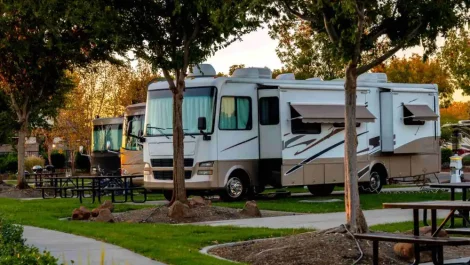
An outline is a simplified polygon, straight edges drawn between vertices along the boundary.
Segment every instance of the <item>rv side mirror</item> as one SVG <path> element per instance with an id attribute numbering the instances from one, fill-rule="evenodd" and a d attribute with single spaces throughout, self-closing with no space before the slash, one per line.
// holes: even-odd
<path id="1" fill-rule="evenodd" d="M 206 118 L 207 117 L 199 117 L 198 120 L 198 130 L 203 131 L 207 129 Z"/>
<path id="2" fill-rule="evenodd" d="M 106 143 L 106 149 L 109 150 L 111 149 L 111 143 L 112 142 L 108 141 Z"/>
<path id="3" fill-rule="evenodd" d="M 79 146 L 79 153 L 82 155 L 84 152 L 84 147 L 83 146 Z"/>

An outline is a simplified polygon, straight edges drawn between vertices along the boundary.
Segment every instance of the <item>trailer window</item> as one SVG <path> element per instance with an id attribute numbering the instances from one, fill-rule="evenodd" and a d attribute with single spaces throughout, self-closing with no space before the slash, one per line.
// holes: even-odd
<path id="1" fill-rule="evenodd" d="M 321 123 L 305 123 L 300 119 L 292 119 L 301 116 L 291 105 L 290 109 L 291 113 L 291 130 L 292 134 L 320 134 L 321 132 Z"/>
<path id="2" fill-rule="evenodd" d="M 251 102 L 251 98 L 247 97 L 230 97 L 224 96 L 221 101 L 221 105 L 219 121 L 219 130 L 252 130 L 252 119 Z"/>
<path id="3" fill-rule="evenodd" d="M 345 127 L 345 123 L 333 123 L 333 127 L 343 128 Z M 356 127 L 360 127 L 360 123 L 356 123 Z"/>
<path id="4" fill-rule="evenodd" d="M 277 97 L 264 97 L 259 99 L 259 114 L 260 124 L 263 125 L 275 125 L 279 124 L 279 98 Z"/>
<path id="5" fill-rule="evenodd" d="M 404 124 L 407 125 L 424 125 L 425 121 L 423 120 L 415 120 L 411 117 L 409 117 L 413 115 L 406 107 L 403 108 L 404 112 Z M 408 117 L 410 118 L 405 118 Z"/>

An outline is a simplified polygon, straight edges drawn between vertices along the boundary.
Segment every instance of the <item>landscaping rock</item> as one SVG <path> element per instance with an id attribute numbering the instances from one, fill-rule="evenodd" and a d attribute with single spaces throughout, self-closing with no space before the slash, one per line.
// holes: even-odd
<path id="1" fill-rule="evenodd" d="M 99 207 L 94 209 L 91 211 L 91 216 L 93 217 L 97 217 L 98 216 L 101 209 Z"/>
<path id="2" fill-rule="evenodd" d="M 110 210 L 106 208 L 105 209 L 101 209 L 98 216 L 96 217 L 95 221 L 100 222 L 114 222 L 114 217 Z"/>
<path id="3" fill-rule="evenodd" d="M 414 260 L 414 249 L 413 244 L 409 243 L 398 243 L 394 245 L 394 253 L 400 258 L 407 261 L 411 261 Z M 426 236 L 430 236 L 432 235 L 431 230 L 433 229 L 429 226 L 425 226 L 427 227 L 421 227 L 419 230 L 421 236 L 425 235 Z M 421 261 L 423 262 L 427 262 L 432 260 L 431 257 L 431 252 L 426 251 L 421 253 Z M 444 230 L 440 230 L 437 236 L 440 237 L 448 237 L 448 233 Z M 410 230 L 405 232 L 405 234 L 413 234 L 413 230 Z"/>
<path id="4" fill-rule="evenodd" d="M 87 220 L 91 217 L 91 213 L 90 210 L 83 206 L 80 206 L 79 211 L 81 212 L 83 219 L 81 220 Z"/>
<path id="5" fill-rule="evenodd" d="M 240 212 L 240 214 L 251 217 L 260 217 L 262 216 L 260 211 L 255 201 L 247 201 L 244 207 Z"/>
<path id="6" fill-rule="evenodd" d="M 188 205 L 184 204 L 179 201 L 175 201 L 172 206 L 169 207 L 168 211 L 168 215 L 170 218 L 177 219 L 181 219 L 186 217 L 190 217 L 190 209 Z"/>
<path id="7" fill-rule="evenodd" d="M 77 208 L 73 210 L 72 215 L 72 220 L 83 220 L 83 216 L 81 211 L 79 211 L 81 210 Z"/>
<path id="8" fill-rule="evenodd" d="M 210 206 L 212 202 L 209 200 L 207 200 L 200 196 L 196 196 L 192 198 L 189 203 L 191 207 L 196 206 Z"/>
<path id="9" fill-rule="evenodd" d="M 114 206 L 112 202 L 108 200 L 107 200 L 101 204 L 98 208 L 103 209 L 109 209 L 112 213 L 114 210 Z"/>

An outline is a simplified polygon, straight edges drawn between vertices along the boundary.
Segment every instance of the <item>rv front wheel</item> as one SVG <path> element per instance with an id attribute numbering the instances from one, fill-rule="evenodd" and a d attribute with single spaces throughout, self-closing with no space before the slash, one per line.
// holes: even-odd
<path id="1" fill-rule="evenodd" d="M 375 171 L 372 171 L 370 174 L 370 180 L 368 183 L 360 184 L 359 188 L 362 193 L 379 193 L 384 185 L 385 179 L 379 175 L 379 173 Z"/>
<path id="2" fill-rule="evenodd" d="M 322 185 L 311 185 L 307 186 L 307 187 L 311 194 L 312 194 L 315 196 L 325 196 L 329 195 L 333 192 L 335 185 L 333 184 L 326 184 Z"/>
<path id="3" fill-rule="evenodd" d="M 233 176 L 231 177 L 230 177 L 226 184 L 224 189 L 221 193 L 220 196 L 223 201 L 234 201 L 242 199 L 245 194 L 246 194 L 247 190 L 247 188 L 245 184 L 242 180 L 242 179 L 237 176 Z"/>

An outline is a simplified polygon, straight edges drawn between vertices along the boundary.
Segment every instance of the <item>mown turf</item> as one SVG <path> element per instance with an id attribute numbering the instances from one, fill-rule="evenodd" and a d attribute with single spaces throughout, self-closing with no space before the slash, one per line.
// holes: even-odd
<path id="1" fill-rule="evenodd" d="M 272 200 L 266 200 L 258 199 L 257 203 L 260 209 L 291 212 L 310 213 L 317 213 L 340 212 L 344 211 L 344 195 L 332 195 L 327 197 L 295 197 Z M 360 195 L 361 206 L 363 210 L 380 209 L 382 208 L 382 204 L 386 202 L 402 202 L 440 200 L 448 200 L 450 197 L 449 193 L 445 192 L 430 193 L 414 192 L 412 193 L 392 193 L 366 194 Z M 243 208 L 245 202 L 215 202 L 213 205 L 236 208 Z M 313 203 L 304 203 L 299 201 L 306 200 L 328 200 L 331 199 L 338 199 L 341 201 L 335 202 Z"/>
<path id="2" fill-rule="evenodd" d="M 73 209 L 79 207 L 78 199 L 57 199 L 22 201 L 10 199 L 0 199 L 0 214 L 18 224 L 36 226 L 85 236 L 108 242 L 131 250 L 153 259 L 169 264 L 192 264 L 234 264 L 203 255 L 198 252 L 204 246 L 227 242 L 250 240 L 251 239 L 283 236 L 306 231 L 297 229 L 290 229 L 278 230 L 257 228 L 211 227 L 201 226 L 154 224 L 118 223 L 111 224 L 103 223 L 68 221 L 59 221 L 58 218 L 70 216 Z M 116 211 L 123 211 L 149 206 L 138 206 L 122 204 L 116 204 Z M 89 208 L 97 207 L 97 204 L 83 203 Z"/>

